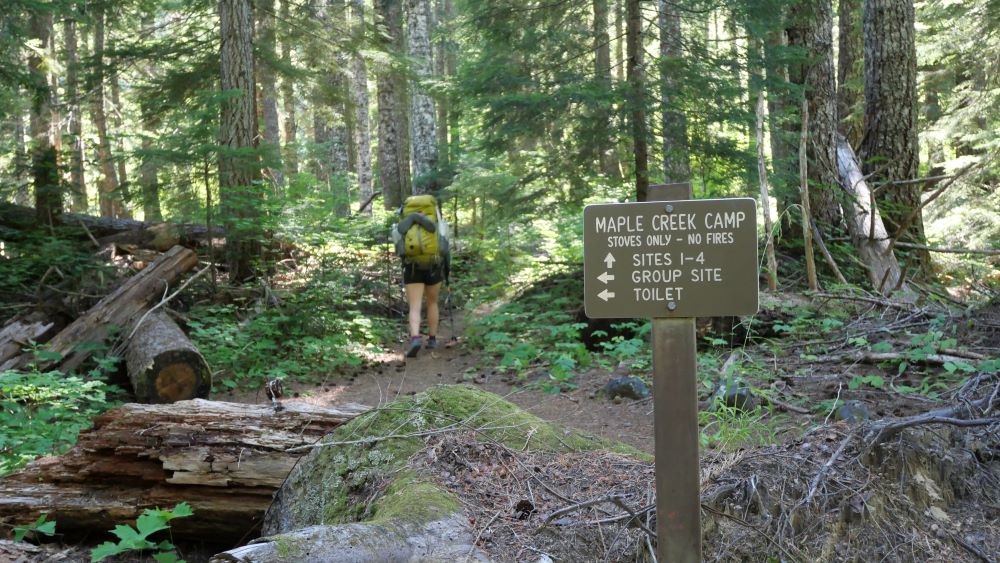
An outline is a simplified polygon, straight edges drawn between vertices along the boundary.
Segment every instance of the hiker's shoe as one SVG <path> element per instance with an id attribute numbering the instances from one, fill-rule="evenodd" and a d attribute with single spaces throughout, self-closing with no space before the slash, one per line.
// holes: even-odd
<path id="1" fill-rule="evenodd" d="M 410 338 L 409 349 L 405 357 L 411 358 L 415 358 L 420 350 L 422 343 L 421 338 L 418 336 Z"/>
<path id="2" fill-rule="evenodd" d="M 436 349 L 438 346 L 438 342 L 436 336 L 430 336 L 426 347 L 429 349 Z"/>

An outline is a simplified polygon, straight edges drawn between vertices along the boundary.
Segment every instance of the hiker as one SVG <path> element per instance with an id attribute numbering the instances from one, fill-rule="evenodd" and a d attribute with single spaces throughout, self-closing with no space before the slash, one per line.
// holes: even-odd
<path id="1" fill-rule="evenodd" d="M 438 300 L 442 281 L 447 281 L 450 273 L 450 257 L 448 241 L 447 224 L 443 218 L 436 197 L 427 194 L 408 197 L 401 208 L 401 220 L 393 231 L 397 253 L 402 259 L 403 278 L 409 310 L 408 323 L 410 337 L 406 356 L 410 358 L 416 357 L 423 344 L 420 331 L 422 302 L 426 302 L 427 310 L 428 350 L 438 347 L 437 334 L 440 316 Z"/>

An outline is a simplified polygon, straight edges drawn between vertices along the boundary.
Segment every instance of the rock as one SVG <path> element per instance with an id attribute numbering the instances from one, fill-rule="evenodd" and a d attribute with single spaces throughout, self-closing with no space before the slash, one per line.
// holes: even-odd
<path id="1" fill-rule="evenodd" d="M 638 400 L 646 398 L 650 396 L 650 391 L 647 385 L 641 379 L 634 377 L 619 377 L 610 381 L 605 385 L 604 390 L 609 399 L 613 400 L 618 397 L 622 397 L 634 400 Z"/>
<path id="2" fill-rule="evenodd" d="M 749 408 L 754 397 L 750 387 L 744 382 L 735 378 L 730 378 L 719 382 L 708 402 L 716 411 L 723 407 L 745 410 Z"/>
<path id="3" fill-rule="evenodd" d="M 847 422 L 853 424 L 871 419 L 870 411 L 865 403 L 855 400 L 844 401 L 844 404 L 837 408 L 833 415 L 835 419 Z"/>

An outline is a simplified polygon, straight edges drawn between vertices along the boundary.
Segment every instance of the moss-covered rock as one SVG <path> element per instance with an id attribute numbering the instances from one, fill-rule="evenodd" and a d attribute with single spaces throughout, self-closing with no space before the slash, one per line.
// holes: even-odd
<path id="1" fill-rule="evenodd" d="M 622 446 L 579 434 L 542 420 L 494 394 L 462 385 L 441 385 L 414 396 L 403 398 L 360 416 L 324 438 L 314 451 L 300 461 L 281 488 L 265 518 L 264 534 L 276 534 L 310 526 L 370 521 L 385 522 L 398 517 L 427 523 L 459 510 L 457 499 L 408 466 L 409 459 L 421 449 L 427 436 L 452 431 L 474 431 L 481 441 L 494 441 L 519 450 L 525 448 L 552 451 L 573 451 L 597 449 L 623 450 Z M 627 453 L 644 456 L 628 448 Z"/>

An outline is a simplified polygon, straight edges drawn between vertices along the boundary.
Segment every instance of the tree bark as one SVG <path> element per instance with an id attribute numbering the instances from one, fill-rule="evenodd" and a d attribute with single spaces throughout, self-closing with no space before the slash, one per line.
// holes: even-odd
<path id="1" fill-rule="evenodd" d="M 76 21 L 77 13 L 74 7 L 74 12 L 65 19 L 63 23 L 66 63 L 66 104 L 68 112 L 68 126 L 70 150 L 70 177 L 71 209 L 75 212 L 87 212 L 88 202 L 84 168 L 84 140 L 82 132 L 82 120 L 79 87 L 79 62 L 77 48 L 77 30 Z"/>
<path id="2" fill-rule="evenodd" d="M 158 175 L 160 166 L 159 161 L 151 152 L 153 148 L 152 139 L 159 125 L 159 120 L 154 109 L 147 103 L 143 103 L 142 108 L 144 133 L 141 145 L 143 152 L 140 168 L 140 181 L 142 193 L 143 209 L 143 216 L 145 221 L 162 221 L 162 216 L 159 195 Z"/>
<path id="3" fill-rule="evenodd" d="M 803 49 L 806 58 L 802 63 L 791 65 L 790 81 L 803 86 L 808 104 L 809 124 L 807 151 L 810 188 L 810 204 L 814 217 L 818 223 L 833 225 L 839 222 L 839 208 L 834 189 L 837 181 L 836 137 L 837 125 L 835 73 L 833 59 L 832 30 L 833 25 L 831 0 L 801 0 L 792 10 L 790 16 L 791 26 L 788 30 L 789 45 Z"/>
<path id="4" fill-rule="evenodd" d="M 864 175 L 870 175 L 874 184 L 880 186 L 879 205 L 885 218 L 894 226 L 900 225 L 921 205 L 921 188 L 919 184 L 889 185 L 890 182 L 915 179 L 918 175 L 919 153 L 917 125 L 916 58 L 914 23 L 915 14 L 912 0 L 865 0 L 863 16 L 864 37 L 865 101 L 864 136 L 860 153 Z M 904 240 L 921 244 L 926 244 L 922 214 L 918 214 L 904 233 Z M 923 272 L 929 273 L 930 259 L 928 252 L 916 252 L 916 262 Z"/>
<path id="5" fill-rule="evenodd" d="M 777 264 L 774 246 L 774 230 L 771 217 L 767 167 L 765 158 L 763 138 L 764 124 L 764 112 L 765 106 L 763 89 L 757 92 L 756 117 L 756 142 L 758 171 L 760 194 L 765 231 L 765 251 L 767 263 L 767 269 L 768 289 L 773 292 L 777 290 Z"/>
<path id="6" fill-rule="evenodd" d="M 151 313 L 131 328 L 134 332 L 128 343 L 125 356 L 129 377 L 137 401 L 147 403 L 169 403 L 197 398 L 207 398 L 212 386 L 211 370 L 201 353 L 167 314 L 161 310 Z"/>
<path id="7" fill-rule="evenodd" d="M 98 137 L 97 152 L 103 176 L 99 191 L 99 200 L 100 214 L 105 217 L 115 218 L 120 216 L 121 205 L 118 199 L 118 179 L 114 164 L 108 133 L 105 98 L 105 82 L 103 57 L 105 45 L 105 15 L 103 7 L 96 7 L 94 15 L 94 33 L 92 55 L 94 63 L 93 80 L 87 89 L 93 94 L 91 108 L 92 118 Z"/>
<path id="8" fill-rule="evenodd" d="M 265 510 L 292 467 L 305 452 L 288 452 L 292 448 L 306 446 L 368 409 L 352 403 L 338 407 L 321 407 L 289 401 L 279 413 L 267 405 L 250 405 L 197 399 L 162 405 L 125 404 L 95 418 L 94 427 L 81 433 L 76 445 L 63 456 L 41 458 L 0 482 L 0 517 L 12 517 L 19 522 L 34 521 L 42 511 L 58 523 L 60 533 L 76 538 L 86 534 L 103 536 L 118 523 L 134 520 L 146 508 L 167 508 L 185 500 L 192 506 L 195 515 L 171 522 L 173 538 L 200 540 L 212 545 L 236 545 L 258 530 Z"/>
<path id="9" fill-rule="evenodd" d="M 682 52 L 681 22 L 678 6 L 673 0 L 659 0 L 660 52 L 661 91 L 663 142 L 663 160 L 665 183 L 689 182 L 691 176 L 687 137 L 687 124 L 685 114 L 676 107 L 676 102 L 680 97 L 680 82 L 676 77 L 676 70 L 681 62 Z"/>
<path id="10" fill-rule="evenodd" d="M 610 36 L 608 32 L 609 24 L 609 0 L 593 0 L 593 38 L 595 82 L 601 91 L 600 96 L 610 95 L 612 88 Z M 611 130 L 611 103 L 609 99 L 606 103 L 600 101 L 595 117 L 598 136 L 596 147 L 600 172 L 607 177 L 617 177 L 617 164 L 614 157 L 613 135 L 609 134 Z"/>
<path id="11" fill-rule="evenodd" d="M 646 97 L 645 92 L 645 79 L 643 69 L 643 56 L 644 52 L 643 39 L 643 24 L 640 0 L 626 0 L 627 73 L 631 126 L 633 141 L 633 148 L 637 201 L 645 201 L 649 184 L 648 171 L 648 151 L 647 128 L 645 110 Z"/>
<path id="12" fill-rule="evenodd" d="M 111 77 L 111 102 L 113 107 L 112 116 L 112 123 L 117 137 L 116 150 L 118 154 L 116 162 L 116 172 L 119 184 L 120 195 L 118 199 L 118 212 L 121 217 L 131 218 L 133 213 L 125 203 L 131 199 L 129 194 L 131 187 L 128 177 L 126 158 L 126 149 L 123 138 L 124 134 L 120 96 L 120 83 L 118 74 L 116 70 Z"/>
<path id="13" fill-rule="evenodd" d="M 863 66 L 864 54 L 862 28 L 862 0 L 839 0 L 838 11 L 838 84 L 837 88 L 838 132 L 845 137 L 852 147 L 859 147 L 863 131 Z"/>
<path id="14" fill-rule="evenodd" d="M 260 78 L 261 110 L 264 123 L 263 136 L 263 157 L 268 169 L 268 176 L 276 186 L 283 186 L 284 180 L 281 160 L 281 146 L 276 79 L 272 61 L 276 58 L 275 7 L 275 0 L 256 0 L 258 7 L 257 13 L 259 25 L 259 34 L 258 49 L 264 56 L 257 66 Z"/>
<path id="15" fill-rule="evenodd" d="M 165 284 L 168 288 L 182 274 L 194 267 L 198 260 L 197 253 L 176 245 L 147 267 L 127 280 L 117 289 L 103 298 L 93 307 L 54 337 L 47 345 L 47 350 L 61 355 L 59 360 L 45 360 L 36 362 L 32 354 L 23 354 L 3 364 L 0 369 L 20 369 L 35 362 L 39 370 L 56 369 L 66 373 L 82 364 L 90 355 L 90 347 L 80 345 L 86 343 L 101 343 L 107 339 L 109 327 L 129 327 L 149 306 L 151 302 L 162 297 Z"/>
<path id="16" fill-rule="evenodd" d="M 909 291 L 902 276 L 896 257 L 889 245 L 888 236 L 877 205 L 852 149 L 842 136 L 838 143 L 838 160 L 841 184 L 848 192 L 844 205 L 844 211 L 849 234 L 861 260 L 865 266 L 872 286 L 879 293 L 888 294 L 897 288 L 904 294 Z"/>
<path id="17" fill-rule="evenodd" d="M 361 55 L 357 53 L 354 57 L 352 64 L 353 76 L 353 97 L 355 116 L 355 140 L 359 194 L 359 204 L 369 200 L 373 192 L 372 181 L 371 133 L 369 115 L 370 106 L 369 102 L 368 81 L 366 62 Z M 364 0 L 352 0 L 352 14 L 355 21 L 355 34 L 359 42 L 365 37 Z M 371 216 L 373 207 L 369 206 L 363 212 Z"/>
<path id="18" fill-rule="evenodd" d="M 281 85 L 284 114 L 284 140 L 285 144 L 284 159 L 285 170 L 288 175 L 294 175 L 298 173 L 298 162 L 296 142 L 297 132 L 295 109 L 295 99 L 294 80 L 287 76 L 283 78 Z M 281 42 L 281 58 L 284 64 L 289 66 L 293 64 L 291 53 L 291 30 L 286 30 Z M 286 24 L 291 21 L 291 12 L 289 0 L 283 0 L 281 4 L 281 21 Z"/>
<path id="19" fill-rule="evenodd" d="M 28 60 L 28 65 L 30 74 L 32 99 L 30 119 L 30 150 L 35 198 L 36 220 L 39 224 L 52 226 L 57 223 L 62 212 L 62 198 L 59 184 L 58 153 L 54 140 L 53 121 L 52 92 L 44 59 L 37 50 L 32 50 Z M 43 46 L 48 46 L 52 27 L 52 15 L 40 10 L 33 10 L 30 19 L 32 38 L 36 40 Z"/>
<path id="20" fill-rule="evenodd" d="M 26 314 L 20 315 L 11 320 L 0 329 L 0 365 L 22 354 L 22 350 L 32 345 L 32 343 L 43 344 L 49 340 L 65 326 L 65 321 L 58 315 L 50 314 L 42 310 L 32 310 Z"/>
<path id="21" fill-rule="evenodd" d="M 450 76 L 448 71 L 447 64 L 448 55 L 451 48 L 450 40 L 447 36 L 450 32 L 449 27 L 454 15 L 448 12 L 450 2 L 442 0 L 435 0 L 434 11 L 435 15 L 432 27 L 439 36 L 435 49 L 434 62 L 435 72 L 439 80 L 444 81 Z M 448 118 L 450 103 L 449 94 L 438 95 L 437 105 L 436 130 L 438 162 L 441 167 L 448 168 L 450 163 L 449 144 L 449 130 L 450 124 Z"/>
<path id="22" fill-rule="evenodd" d="M 253 59 L 253 22 L 249 0 L 219 0 L 219 15 L 221 38 L 220 58 L 221 66 L 221 86 L 223 91 L 236 94 L 223 102 L 219 144 L 227 149 L 219 157 L 220 177 L 220 199 L 227 236 L 227 258 L 231 281 L 241 281 L 256 276 L 254 262 L 260 257 L 261 245 L 257 223 L 259 215 L 258 202 L 259 196 L 253 185 L 260 175 L 256 141 L 258 128 L 256 116 Z"/>
<path id="23" fill-rule="evenodd" d="M 20 111 L 16 111 L 13 116 L 14 122 L 14 144 L 13 175 L 16 183 L 15 194 L 15 203 L 21 205 L 29 205 L 31 202 L 29 191 L 30 182 L 28 173 L 31 167 L 29 161 L 28 153 L 25 142 L 25 127 L 23 115 Z"/>
<path id="24" fill-rule="evenodd" d="M 777 203 L 777 213 L 784 233 L 794 237 L 797 229 L 786 210 L 796 202 L 798 197 L 797 190 L 792 188 L 794 175 L 792 161 L 793 151 L 790 144 L 791 132 L 789 128 L 789 99 L 787 66 L 783 61 L 781 54 L 787 44 L 784 30 L 770 32 L 764 46 L 764 60 L 768 94 L 768 114 L 769 142 L 773 173 L 770 180 Z"/>
<path id="25" fill-rule="evenodd" d="M 625 13 L 624 0 L 615 0 L 615 33 L 616 37 L 615 41 L 616 79 L 619 82 L 625 82 L 625 71 L 627 64 L 625 57 L 625 46 L 626 40 L 624 30 L 624 19 Z"/>
<path id="26" fill-rule="evenodd" d="M 378 150 L 380 183 L 382 187 L 385 209 L 396 209 L 401 205 L 403 198 L 410 194 L 408 123 L 406 113 L 406 81 L 394 63 L 388 63 L 378 70 L 378 127 L 379 143 Z M 398 55 L 403 53 L 402 7 L 401 0 L 374 0 L 377 19 L 377 28 L 384 31 L 377 36 L 380 47 L 388 53 Z"/>
<path id="27" fill-rule="evenodd" d="M 416 78 L 410 85 L 410 134 L 413 160 L 412 165 L 413 193 L 420 194 L 434 191 L 437 187 L 434 177 L 438 158 L 437 150 L 436 119 L 434 101 L 426 90 L 426 83 L 432 76 L 432 57 L 430 40 L 431 28 L 430 0 L 408 0 L 408 19 L 407 52 L 413 64 L 413 72 Z"/>

